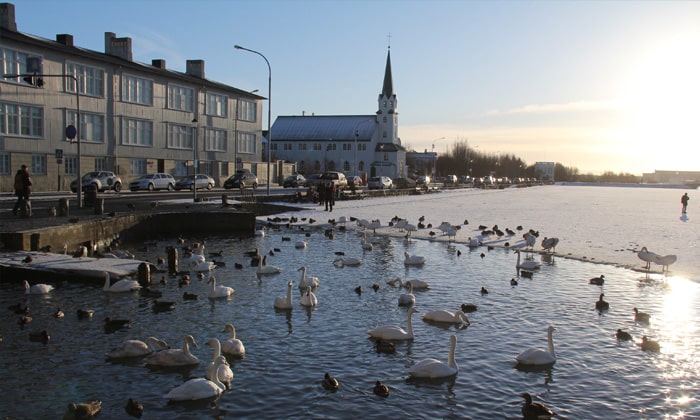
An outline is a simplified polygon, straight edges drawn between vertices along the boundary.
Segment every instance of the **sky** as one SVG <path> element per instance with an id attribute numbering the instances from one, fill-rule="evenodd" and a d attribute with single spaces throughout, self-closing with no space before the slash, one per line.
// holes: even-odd
<path id="1" fill-rule="evenodd" d="M 368 115 L 377 112 L 387 54 L 390 47 L 394 91 L 397 96 L 400 142 L 410 150 L 447 153 L 455 143 L 466 142 L 478 152 L 493 155 L 512 154 L 531 164 L 542 161 L 578 168 L 581 173 L 626 172 L 637 174 L 659 170 L 700 170 L 695 144 L 700 136 L 700 2 L 660 1 L 404 1 L 238 0 L 14 0 L 18 31 L 51 39 L 62 33 L 73 34 L 75 45 L 104 53 L 104 32 L 113 32 L 119 37 L 131 37 L 134 61 L 149 63 L 154 59 L 165 59 L 169 69 L 185 72 L 186 59 L 204 59 L 206 78 L 271 97 L 272 120 L 281 115 Z M 232 47 L 236 44 L 262 53 L 271 65 L 272 93 L 268 93 L 268 67 L 262 57 Z M 267 104 L 263 105 L 263 129 L 267 128 Z"/>

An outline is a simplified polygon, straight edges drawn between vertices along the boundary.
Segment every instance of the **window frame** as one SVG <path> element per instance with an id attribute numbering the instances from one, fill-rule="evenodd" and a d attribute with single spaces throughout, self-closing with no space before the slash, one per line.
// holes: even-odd
<path id="1" fill-rule="evenodd" d="M 154 147 L 154 133 L 153 122 L 154 121 L 129 117 L 122 117 L 121 123 L 122 125 L 120 145 L 128 146 L 149 147 Z"/>
<path id="2" fill-rule="evenodd" d="M 207 115 L 226 118 L 228 115 L 228 96 L 211 92 L 206 92 L 205 105 L 205 114 Z"/>
<path id="3" fill-rule="evenodd" d="M 176 84 L 168 84 L 168 88 L 167 103 L 168 109 L 189 112 L 193 112 L 195 95 L 194 88 Z"/>
<path id="4" fill-rule="evenodd" d="M 122 74 L 121 81 L 121 101 L 124 102 L 149 106 L 153 106 L 154 96 L 154 80 L 145 78 L 130 74 Z"/>
<path id="5" fill-rule="evenodd" d="M 69 77 L 65 78 L 65 92 L 76 93 L 76 88 L 80 95 L 96 97 L 101 98 L 105 98 L 105 71 L 103 68 L 77 63 L 78 62 L 67 61 L 65 64 L 65 74 L 76 78 Z"/>
<path id="6" fill-rule="evenodd" d="M 78 134 L 81 142 L 99 143 L 101 144 L 105 142 L 104 136 L 105 130 L 105 118 L 103 114 L 80 111 L 80 125 L 78 130 Z M 66 126 L 71 125 L 76 125 L 76 121 L 77 111 L 70 110 L 66 110 Z M 96 138 L 95 134 L 99 134 L 98 138 Z M 98 129 L 99 133 L 96 133 L 96 128 Z M 66 141 L 71 141 L 70 139 L 66 138 Z"/>

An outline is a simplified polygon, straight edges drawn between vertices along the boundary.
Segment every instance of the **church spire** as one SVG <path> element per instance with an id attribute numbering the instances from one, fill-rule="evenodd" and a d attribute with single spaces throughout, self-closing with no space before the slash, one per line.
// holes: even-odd
<path id="1" fill-rule="evenodd" d="M 387 58 L 384 79 L 383 85 L 382 96 L 389 97 L 393 96 L 393 87 L 391 67 L 390 54 L 390 49 L 387 54 Z"/>

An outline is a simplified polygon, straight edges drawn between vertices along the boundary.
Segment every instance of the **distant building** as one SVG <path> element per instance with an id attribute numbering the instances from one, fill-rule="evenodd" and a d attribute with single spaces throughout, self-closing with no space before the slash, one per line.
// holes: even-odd
<path id="1" fill-rule="evenodd" d="M 438 155 L 437 152 L 428 152 L 426 148 L 424 152 L 419 152 L 413 151 L 407 152 L 407 165 L 411 173 L 408 175 L 429 175 L 434 174 L 436 167 L 437 159 Z"/>
<path id="2" fill-rule="evenodd" d="M 555 162 L 535 162 L 534 169 L 535 177 L 540 180 L 544 182 L 555 182 Z"/>
<path id="3" fill-rule="evenodd" d="M 357 175 L 367 177 L 383 175 L 393 178 L 406 176 L 406 152 L 398 136 L 398 124 L 397 97 L 393 90 L 390 55 L 388 51 L 384 76 L 383 88 L 378 99 L 378 109 L 375 115 L 324 115 L 278 116 L 272 127 L 271 157 L 289 162 L 296 162 L 298 171 L 305 174 L 329 170 L 342 171 L 348 176 Z"/>
<path id="4" fill-rule="evenodd" d="M 642 183 L 682 184 L 686 184 L 697 185 L 700 181 L 700 171 L 680 171 L 660 170 L 656 170 L 652 173 L 642 173 Z"/>

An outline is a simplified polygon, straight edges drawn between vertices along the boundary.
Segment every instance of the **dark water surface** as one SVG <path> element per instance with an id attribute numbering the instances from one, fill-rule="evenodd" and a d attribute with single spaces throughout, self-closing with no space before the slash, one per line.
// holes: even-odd
<path id="1" fill-rule="evenodd" d="M 132 397 L 145 405 L 144 418 L 216 418 L 519 418 L 522 399 L 517 395 L 527 391 L 565 418 L 700 418 L 700 330 L 699 285 L 689 281 L 553 257 L 534 256 L 544 264 L 532 279 L 522 278 L 514 288 L 509 281 L 516 275 L 513 251 L 479 249 L 472 252 L 462 244 L 450 249 L 446 244 L 420 240 L 407 243 L 402 239 L 375 238 L 374 250 L 363 254 L 356 231 L 339 232 L 330 240 L 318 229 L 308 239 L 299 230 L 275 232 L 252 238 L 206 238 L 207 253 L 222 250 L 226 266 L 212 271 L 219 283 L 236 288 L 231 299 L 208 300 L 206 282 L 195 279 L 182 289 L 172 277 L 167 285 L 153 286 L 177 304 L 173 311 L 153 313 L 152 300 L 135 293 L 105 293 L 100 285 L 62 283 L 48 296 L 30 296 L 32 323 L 20 330 L 18 316 L 6 308 L 23 300 L 21 278 L 0 281 L 0 310 L 5 311 L 0 324 L 1 412 L 3 418 L 60 418 L 70 401 L 102 400 L 104 406 L 99 418 L 125 418 L 124 405 Z M 194 404 L 170 404 L 162 396 L 189 377 L 203 377 L 213 350 L 204 344 L 211 338 L 225 339 L 224 324 L 233 323 L 248 352 L 244 360 L 230 362 L 235 375 L 233 387 L 217 400 Z M 118 363 L 106 361 L 104 355 L 123 340 L 155 336 L 179 348 L 186 333 L 193 335 L 199 347 L 191 350 L 202 362 L 191 370 L 150 370 L 139 360 Z M 365 331 L 386 324 L 406 327 L 406 309 L 396 305 L 400 290 L 385 283 L 396 277 L 429 281 L 429 291 L 415 291 L 419 313 L 413 316 L 415 340 L 397 343 L 394 355 L 378 354 Z M 453 380 L 429 383 L 408 381 L 407 368 L 428 356 L 446 361 L 452 333 L 458 336 L 456 360 L 461 370 Z M 555 325 L 554 341 L 558 362 L 548 370 L 525 371 L 514 368 L 514 356 L 531 346 L 546 348 L 546 328 Z M 431 325 L 420 319 L 423 312 L 439 309 L 456 310 L 464 302 L 474 302 L 480 309 L 468 315 L 472 325 L 463 329 Z M 307 266 L 307 275 L 320 277 L 319 305 L 310 311 L 299 305 L 299 266 Z M 279 248 L 267 263 L 282 267 L 284 273 L 258 278 L 243 253 L 258 247 L 263 253 Z M 277 311 L 272 307 L 275 297 L 285 295 L 288 280 L 295 281 L 293 310 Z M 106 334 L 102 324 L 105 317 L 131 319 L 133 327 Z M 338 268 L 332 264 L 336 251 L 364 259 L 362 266 Z M 154 260 L 175 242 L 161 241 L 147 252 L 134 251 L 138 258 Z M 427 263 L 421 268 L 403 266 L 403 252 L 426 256 Z M 661 342 L 660 354 L 640 351 L 642 334 Z M 326 371 L 337 377 L 342 386 L 333 394 L 320 386 Z M 46 329 L 52 337 L 48 344 L 29 341 L 29 332 Z M 371 390 L 378 379 L 391 387 L 388 399 L 375 396 Z M 634 306 L 653 315 L 649 325 L 634 323 Z M 600 315 L 593 305 L 602 291 L 612 308 Z M 635 340 L 619 343 L 613 335 L 618 327 L 629 331 Z M 77 320 L 77 308 L 95 309 L 94 320 Z M 604 273 L 605 286 L 590 286 L 587 279 Z M 183 301 L 184 291 L 200 295 L 198 301 Z M 308 248 L 295 249 L 294 242 L 307 239 Z M 52 317 L 58 307 L 66 313 L 64 320 Z M 486 296 L 478 293 L 483 285 L 490 291 Z M 382 286 L 376 293 L 370 288 L 374 282 Z M 360 296 L 353 290 L 359 285 L 365 289 Z M 234 268 L 236 262 L 245 264 L 243 269 Z"/>

